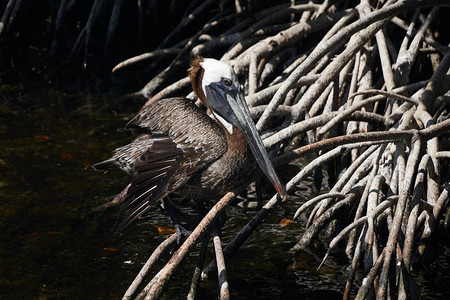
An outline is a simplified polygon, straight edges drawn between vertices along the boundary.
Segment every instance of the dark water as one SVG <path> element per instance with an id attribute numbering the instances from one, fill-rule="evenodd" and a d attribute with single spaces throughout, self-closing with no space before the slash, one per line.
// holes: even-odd
<path id="1" fill-rule="evenodd" d="M 158 227 L 171 227 L 168 218 L 156 209 L 146 218 L 129 226 L 121 235 L 113 236 L 118 208 L 113 207 L 100 212 L 91 212 L 94 208 L 106 202 L 127 184 L 128 177 L 121 173 L 99 174 L 91 169 L 92 164 L 108 157 L 113 149 L 129 141 L 129 135 L 117 131 L 139 106 L 117 96 L 62 92 L 44 85 L 30 87 L 3 84 L 0 88 L 0 173 L 0 299 L 116 299 L 121 297 L 152 251 L 165 237 L 158 234 Z M 325 267 L 316 271 L 324 252 L 292 254 L 288 252 L 301 233 L 303 224 L 292 223 L 285 227 L 279 224 L 284 217 L 292 217 L 294 210 L 312 193 L 312 178 L 299 187 L 298 197 L 292 197 L 283 208 L 274 210 L 260 227 L 227 264 L 232 296 L 237 299 L 340 299 L 347 275 L 347 260 L 332 256 Z M 237 230 L 251 218 L 262 204 L 250 201 L 254 194 L 250 192 L 249 199 L 228 209 L 229 218 L 224 229 L 224 239 L 229 240 Z M 172 280 L 165 299 L 185 299 L 196 258 L 194 252 Z M 439 298 L 445 294 L 445 276 L 428 277 L 424 270 L 419 276 L 429 298 Z M 213 275 L 208 282 L 202 283 L 199 293 L 200 299 L 215 299 L 217 294 L 216 280 Z M 444 273 L 449 270 L 445 257 L 449 257 L 447 253 L 434 270 Z"/>

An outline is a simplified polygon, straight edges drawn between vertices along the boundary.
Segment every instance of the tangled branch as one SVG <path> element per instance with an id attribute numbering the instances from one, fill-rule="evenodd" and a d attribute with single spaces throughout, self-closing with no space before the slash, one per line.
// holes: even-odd
<path id="1" fill-rule="evenodd" d="M 308 175 L 332 162 L 339 166 L 334 174 L 328 173 L 330 190 L 323 195 L 313 195 L 296 210 L 294 220 L 307 213 L 306 230 L 292 248 L 292 253 L 311 247 L 312 241 L 318 239 L 330 244 L 320 267 L 339 247 L 344 247 L 349 260 L 350 270 L 344 289 L 344 298 L 349 298 L 356 280 L 360 283 L 356 298 L 363 299 L 370 294 L 379 298 L 408 298 L 413 292 L 411 288 L 413 264 L 434 251 L 442 217 L 448 210 L 450 182 L 448 170 L 450 139 L 450 48 L 437 23 L 448 12 L 449 0 L 374 1 L 360 0 L 357 6 L 347 7 L 349 1 L 312 1 L 306 5 L 293 1 L 275 5 L 271 1 L 208 1 L 184 4 L 178 13 L 183 17 L 159 43 L 158 48 L 117 63 L 113 70 L 116 77 L 132 70 L 145 70 L 152 75 L 145 86 L 131 96 L 145 97 L 148 106 L 161 98 L 188 94 L 189 79 L 186 75 L 186 65 L 196 55 L 219 58 L 233 66 L 243 86 L 250 110 L 267 147 L 275 154 L 274 164 L 281 166 L 312 152 L 316 157 L 288 180 L 287 189 L 292 195 L 297 184 Z M 171 236 L 157 247 L 124 296 L 127 300 L 138 294 L 138 298 L 155 299 L 161 296 L 170 278 L 189 253 L 201 241 L 201 249 L 188 297 L 193 300 L 199 283 L 218 269 L 221 299 L 228 299 L 232 289 L 227 280 L 226 261 L 263 221 L 264 217 L 283 200 L 274 195 L 227 244 L 223 245 L 220 231 L 212 225 L 239 191 L 232 191 L 225 195 L 208 213 L 185 242 L 178 248 L 162 269 L 155 270 L 155 262 L 162 260 L 161 254 L 175 248 L 176 235 Z M 117 38 L 125 6 L 131 2 L 95 0 L 73 38 L 67 58 L 81 57 L 83 67 L 88 67 L 93 57 L 101 57 L 112 63 L 114 46 L 123 41 Z M 9 38 L 20 20 L 25 1 L 11 0 L 4 4 L 0 25 L 0 39 Z M 59 1 L 54 19 L 51 52 L 56 53 L 62 44 L 61 37 L 64 20 L 76 5 L 76 1 Z M 151 14 L 153 1 L 136 1 L 136 10 L 138 45 L 143 45 L 146 21 L 156 23 L 157 14 Z M 217 257 L 203 268 L 210 237 Z M 142 290 L 138 291 L 153 271 L 158 271 Z M 119 204 L 124 194 L 113 201 Z M 106 32 L 100 40 L 99 32 Z M 109 22 L 96 22 L 102 18 Z"/>
<path id="2" fill-rule="evenodd" d="M 436 234 L 438 221 L 448 206 L 449 178 L 441 178 L 442 159 L 446 159 L 450 128 L 450 115 L 448 102 L 450 55 L 433 37 L 430 27 L 437 16 L 438 6 L 449 6 L 446 1 L 388 1 L 376 10 L 365 0 L 355 8 L 335 6 L 326 1 L 322 4 L 279 6 L 276 15 L 271 7 L 256 13 L 258 22 L 251 22 L 240 14 L 217 16 L 205 24 L 201 33 L 194 35 L 180 48 L 174 41 L 165 43 L 166 48 L 128 60 L 118 65 L 115 70 L 163 55 L 178 55 L 165 70 L 149 82 L 138 94 L 148 97 L 147 105 L 163 97 L 171 96 L 189 83 L 185 76 L 169 84 L 168 80 L 194 53 L 205 55 L 223 53 L 222 60 L 230 62 L 243 82 L 251 111 L 259 130 L 266 129 L 264 145 L 284 153 L 274 159 L 275 166 L 285 164 L 307 153 L 320 153 L 287 183 L 289 193 L 306 175 L 340 157 L 349 156 L 351 161 L 342 160 L 341 172 L 328 193 L 316 196 L 299 207 L 293 218 L 310 212 L 307 229 L 293 248 L 293 252 L 310 247 L 313 239 L 330 240 L 329 248 L 320 267 L 339 245 L 345 245 L 351 266 L 343 297 L 349 298 L 358 265 L 363 262 L 364 276 L 356 298 L 363 299 L 371 292 L 381 298 L 387 295 L 403 298 L 409 297 L 413 256 L 425 255 L 414 248 L 428 245 Z M 171 275 L 190 249 L 196 245 L 214 219 L 234 197 L 233 192 L 221 199 L 162 269 L 156 274 L 139 296 L 151 299 L 159 297 Z M 202 270 L 201 279 L 205 280 L 219 264 L 219 278 L 225 275 L 225 262 L 245 241 L 281 199 L 274 195 L 223 249 L 217 232 L 213 232 L 218 264 L 213 260 Z M 413 70 L 418 63 L 434 66 L 427 80 L 417 76 Z M 212 27 L 240 18 L 236 25 L 221 33 L 212 33 Z M 310 144 L 292 150 L 285 146 L 306 136 Z M 388 33 L 390 27 L 403 30 L 403 36 L 397 44 Z M 220 280 L 222 299 L 229 298 L 226 276 Z M 437 49 L 432 55 L 424 56 L 419 47 Z M 351 221 L 336 227 L 338 219 Z M 328 32 L 321 37 L 318 31 L 326 28 Z M 200 278 L 196 270 L 193 287 Z M 398 16 L 408 11 L 406 21 Z M 298 42 L 311 46 L 299 49 Z M 207 35 L 209 39 L 201 40 L 199 35 Z M 195 296 L 195 288 L 191 289 L 190 297 Z M 421 9 L 435 5 L 430 11 Z M 396 282 L 388 278 L 401 278 Z M 294 19 L 283 22 L 292 15 Z"/>

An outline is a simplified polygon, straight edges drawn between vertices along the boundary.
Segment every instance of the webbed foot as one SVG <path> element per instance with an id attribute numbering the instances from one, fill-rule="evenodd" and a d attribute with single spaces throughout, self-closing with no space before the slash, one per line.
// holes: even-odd
<path id="1" fill-rule="evenodd" d="M 183 226 L 179 224 L 174 224 L 177 235 L 177 244 L 180 246 L 189 236 L 189 235 L 193 232 L 187 229 Z"/>

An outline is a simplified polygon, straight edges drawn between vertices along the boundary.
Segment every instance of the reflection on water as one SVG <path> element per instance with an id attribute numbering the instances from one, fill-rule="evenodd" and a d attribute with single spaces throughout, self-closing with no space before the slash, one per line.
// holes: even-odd
<path id="1" fill-rule="evenodd" d="M 42 88 L 29 91 L 22 87 L 1 86 L 0 123 L 0 218 L 0 299 L 63 298 L 115 299 L 120 298 L 152 251 L 165 237 L 158 235 L 157 227 L 170 227 L 169 219 L 156 208 L 145 218 L 125 229 L 123 233 L 115 237 L 114 230 L 118 208 L 114 207 L 101 212 L 91 213 L 92 209 L 106 202 L 127 184 L 127 176 L 119 172 L 104 174 L 98 173 L 89 168 L 92 164 L 109 157 L 111 151 L 129 141 L 130 136 L 117 131 L 139 107 L 129 105 L 121 98 L 104 95 L 94 96 L 79 94 L 67 94 Z M 313 183 L 311 178 L 299 187 L 300 195 L 289 200 L 282 209 L 274 211 L 228 263 L 229 277 L 232 296 L 241 299 L 279 299 L 288 298 L 321 299 L 339 299 L 347 276 L 345 260 L 334 261 L 332 256 L 322 270 L 316 271 L 323 254 L 322 248 L 317 255 L 303 253 L 296 257 L 289 251 L 302 231 L 302 226 L 294 222 L 282 227 L 279 223 L 285 217 L 291 218 L 294 211 L 311 193 Z M 247 201 L 228 209 L 228 219 L 224 229 L 224 240 L 228 241 L 236 231 L 252 217 L 260 205 Z M 195 259 L 192 254 L 188 264 L 183 266 L 173 279 L 168 290 L 167 299 L 185 299 Z M 216 298 L 216 278 L 201 284 L 200 299 Z"/>

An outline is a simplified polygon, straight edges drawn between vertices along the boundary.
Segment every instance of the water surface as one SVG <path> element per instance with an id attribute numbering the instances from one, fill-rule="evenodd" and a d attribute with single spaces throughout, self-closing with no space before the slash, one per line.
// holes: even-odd
<path id="1" fill-rule="evenodd" d="M 155 247 L 167 237 L 158 233 L 158 227 L 170 228 L 170 221 L 160 209 L 156 208 L 145 218 L 134 223 L 118 235 L 113 234 L 119 208 L 113 207 L 95 213 L 93 209 L 107 202 L 127 184 L 129 178 L 120 172 L 100 173 L 92 170 L 92 164 L 108 157 L 113 149 L 130 141 L 131 136 L 116 129 L 123 127 L 140 105 L 122 97 L 104 93 L 93 95 L 86 92 L 72 92 L 62 91 L 45 84 L 3 84 L 0 88 L 0 173 L 0 299 L 62 298 L 67 299 L 116 299 L 121 297 Z M 347 275 L 347 260 L 341 255 L 332 256 L 320 271 L 316 271 L 325 249 L 295 255 L 289 252 L 303 230 L 304 222 L 279 225 L 282 218 L 291 217 L 299 205 L 314 192 L 312 177 L 298 187 L 297 196 L 292 198 L 281 208 L 275 209 L 259 228 L 227 264 L 232 297 L 238 299 L 341 299 Z M 248 197 L 227 210 L 228 220 L 224 228 L 224 240 L 228 241 L 256 212 L 262 204 L 255 201 L 255 192 L 249 192 Z M 172 280 L 165 299 L 185 299 L 197 253 L 194 251 Z M 445 276 L 428 277 L 423 270 L 419 277 L 428 297 L 437 299 L 445 295 Z M 200 299 L 214 299 L 218 288 L 213 275 L 210 280 L 202 284 L 199 293 Z M 445 256 L 437 262 L 437 274 L 448 271 L 448 248 L 444 248 Z"/>

